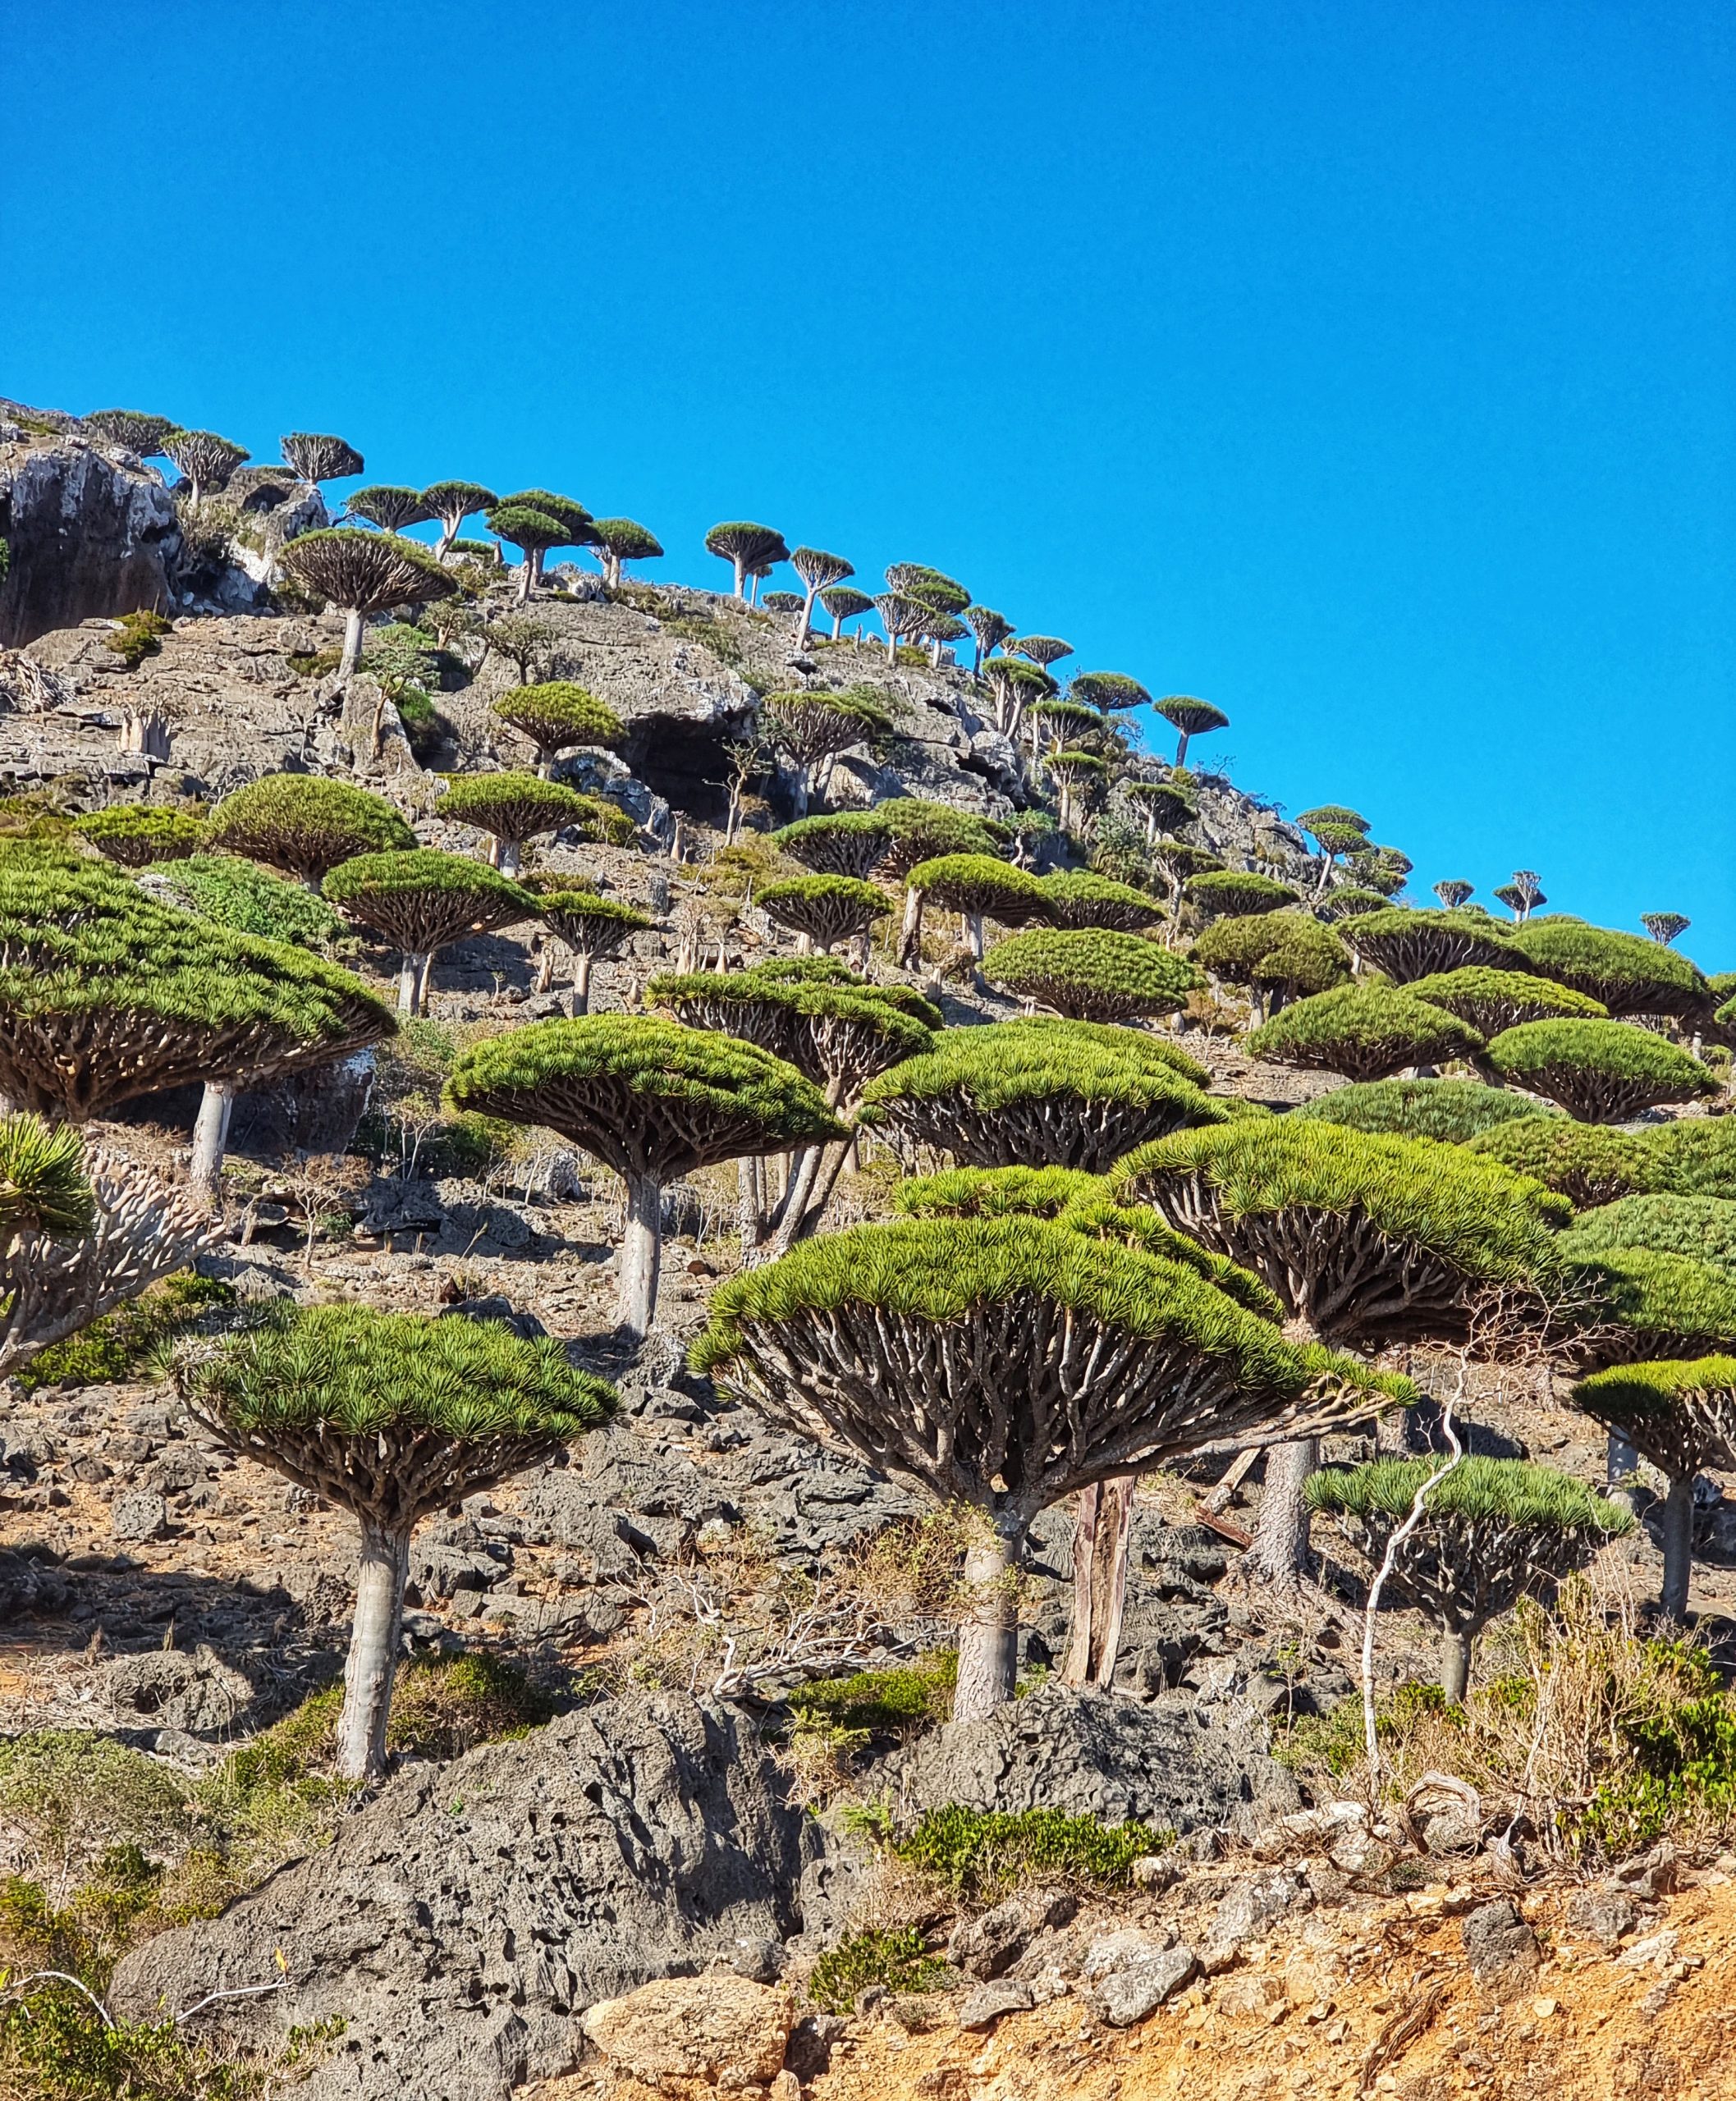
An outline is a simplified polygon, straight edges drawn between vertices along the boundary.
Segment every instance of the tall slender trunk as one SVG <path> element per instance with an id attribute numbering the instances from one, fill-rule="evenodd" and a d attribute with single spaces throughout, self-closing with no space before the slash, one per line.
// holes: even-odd
<path id="1" fill-rule="evenodd" d="M 428 957 L 425 952 L 406 950 L 402 955 L 398 980 L 397 1010 L 401 1015 L 414 1016 L 419 1011 Z"/>
<path id="2" fill-rule="evenodd" d="M 745 602 L 745 574 L 744 557 L 740 556 L 731 556 L 734 572 L 734 594 L 737 600 Z"/>
<path id="3" fill-rule="evenodd" d="M 843 616 L 840 614 L 833 616 L 831 639 L 835 643 L 841 639 Z"/>
<path id="4" fill-rule="evenodd" d="M 1670 1478 L 1662 1517 L 1664 1569 L 1660 1601 L 1665 1614 L 1678 1621 L 1685 1619 L 1690 1589 L 1692 1551 L 1692 1505 L 1693 1476 L 1691 1472 Z"/>
<path id="5" fill-rule="evenodd" d="M 958 1673 L 953 1706 L 953 1720 L 964 1723 L 984 1719 L 1015 1695 L 1017 1660 L 1017 1605 L 1014 1580 L 1021 1535 L 998 1530 L 969 1546 L 964 1559 L 964 1579 L 969 1597 L 967 1615 L 960 1629 Z"/>
<path id="6" fill-rule="evenodd" d="M 906 887 L 899 954 L 900 967 L 912 968 L 920 954 L 924 894 L 913 887 Z"/>
<path id="7" fill-rule="evenodd" d="M 886 639 L 887 645 L 887 660 L 889 664 L 895 664 L 898 643 L 896 637 L 889 633 Z"/>
<path id="8" fill-rule="evenodd" d="M 355 672 L 359 662 L 362 643 L 364 616 L 360 607 L 345 608 L 345 627 L 342 649 L 338 671 L 339 678 L 347 684 Z"/>
<path id="9" fill-rule="evenodd" d="M 1633 1444 L 1619 1430 L 1612 1429 L 1608 1432 L 1606 1450 L 1606 1483 L 1613 1498 L 1625 1505 L 1638 1518 L 1640 1485 L 1638 1479 L 1638 1454 Z"/>
<path id="10" fill-rule="evenodd" d="M 742 1156 L 737 1161 L 737 1222 L 744 1268 L 748 1265 L 749 1256 L 758 1246 L 763 1232 L 758 1160 L 753 1156 Z"/>
<path id="11" fill-rule="evenodd" d="M 1258 1573 L 1274 1586 L 1292 1589 L 1307 1570 L 1309 1549 L 1309 1517 L 1304 1498 L 1305 1483 L 1319 1466 L 1319 1440 L 1310 1438 L 1268 1447 L 1264 1489 L 1257 1522 L 1253 1563 Z"/>
<path id="12" fill-rule="evenodd" d="M 809 585 L 806 589 L 803 607 L 796 625 L 796 644 L 799 648 L 804 646 L 808 639 L 811 625 L 813 609 L 818 587 Z"/>
<path id="13" fill-rule="evenodd" d="M 642 1340 L 649 1330 L 656 1304 L 660 1263 L 662 1223 L 662 1187 L 656 1178 L 648 1174 L 630 1174 L 625 1178 L 625 1221 L 621 1253 L 619 1309 L 621 1326 L 632 1337 Z"/>
<path id="14" fill-rule="evenodd" d="M 501 873 L 510 877 L 515 877 L 520 872 L 521 841 L 502 840 L 497 840 L 497 853 L 494 864 Z"/>
<path id="15" fill-rule="evenodd" d="M 443 524 L 436 552 L 437 559 L 443 564 L 449 556 L 452 546 L 459 533 L 462 520 Z"/>
<path id="16" fill-rule="evenodd" d="M 384 1771 L 387 1727 L 397 1659 L 410 1538 L 409 1527 L 391 1531 L 364 1516 L 352 1637 L 345 1672 L 345 1697 L 337 1726 L 337 1770 L 345 1778 L 359 1781 L 376 1778 Z"/>
<path id="17" fill-rule="evenodd" d="M 973 959 L 979 964 L 984 959 L 986 950 L 983 927 L 983 915 L 980 913 L 967 912 L 962 915 L 966 940 Z"/>
<path id="18" fill-rule="evenodd" d="M 827 1206 L 845 1163 L 854 1147 L 854 1137 L 830 1142 L 824 1149 L 823 1163 L 816 1174 L 807 1202 L 804 1215 L 797 1224 L 794 1237 L 798 1239 L 808 1238 L 822 1223 Z"/>
<path id="19" fill-rule="evenodd" d="M 237 1087 L 234 1081 L 205 1083 L 194 1132 L 189 1178 L 194 1189 L 213 1208 L 220 1199 L 222 1169 Z"/>
<path id="20" fill-rule="evenodd" d="M 795 769 L 792 785 L 791 799 L 795 820 L 799 821 L 808 815 L 810 795 L 809 767 L 801 763 Z"/>
<path id="21" fill-rule="evenodd" d="M 1187 751 L 1190 738 L 1190 733 L 1184 731 L 1179 733 L 1177 755 L 1174 763 L 1176 771 L 1184 767 Z"/>
<path id="22" fill-rule="evenodd" d="M 588 1013 L 589 995 L 593 959 L 588 950 L 578 949 L 574 951 L 575 962 L 574 982 L 571 1010 L 574 1017 L 582 1017 Z"/>
<path id="23" fill-rule="evenodd" d="M 432 950 L 424 953 L 420 959 L 416 984 L 415 1012 L 419 1015 L 426 1012 L 431 986 L 433 968 L 437 951 Z"/>
<path id="24" fill-rule="evenodd" d="M 1468 1689 L 1473 1641 L 1472 1631 L 1462 1627 L 1445 1627 L 1441 1636 L 1440 1673 L 1441 1687 L 1447 1700 L 1456 1704 L 1463 1703 Z"/>
<path id="25" fill-rule="evenodd" d="M 1073 1623 L 1061 1677 L 1069 1684 L 1111 1687 L 1118 1658 L 1134 1499 L 1133 1477 L 1124 1476 L 1080 1492 L 1074 1531 Z"/>

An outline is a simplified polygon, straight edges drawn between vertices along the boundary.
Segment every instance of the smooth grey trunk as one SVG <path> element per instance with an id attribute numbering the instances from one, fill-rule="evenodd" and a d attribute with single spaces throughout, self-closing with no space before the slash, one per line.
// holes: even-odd
<path id="1" fill-rule="evenodd" d="M 1665 1502 L 1661 1527 L 1664 1568 L 1660 1603 L 1665 1614 L 1679 1621 L 1686 1618 L 1691 1579 L 1692 1550 L 1692 1474 L 1672 1476 Z"/>
<path id="2" fill-rule="evenodd" d="M 410 1535 L 408 1527 L 394 1532 L 364 1517 L 352 1637 L 345 1672 L 345 1697 L 337 1726 L 337 1770 L 344 1778 L 361 1781 L 380 1776 L 385 1767 L 386 1733 L 400 1641 L 404 1594 L 407 1578 Z"/>
<path id="3" fill-rule="evenodd" d="M 795 1238 L 805 1238 L 820 1226 L 827 1205 L 845 1163 L 854 1147 L 854 1137 L 831 1142 L 824 1149 L 823 1164 L 816 1176 L 808 1199 L 804 1215 L 797 1224 Z"/>
<path id="4" fill-rule="evenodd" d="M 1174 764 L 1176 771 L 1184 767 L 1190 734 L 1184 731 L 1179 733 L 1177 755 Z"/>
<path id="5" fill-rule="evenodd" d="M 1638 1518 L 1641 1488 L 1638 1476 L 1638 1454 L 1634 1446 L 1620 1431 L 1611 1429 L 1608 1434 L 1606 1452 L 1606 1482 L 1614 1499 L 1625 1506 L 1635 1517 Z"/>
<path id="6" fill-rule="evenodd" d="M 923 910 L 923 893 L 914 887 L 906 887 L 899 954 L 900 967 L 909 968 L 919 958 Z"/>
<path id="7" fill-rule="evenodd" d="M 1319 1440 L 1308 1438 L 1268 1448 L 1264 1489 L 1257 1518 L 1253 1559 L 1257 1573 L 1274 1586 L 1292 1589 L 1307 1570 L 1309 1551 L 1309 1517 L 1304 1498 L 1305 1483 L 1319 1466 Z"/>
<path id="8" fill-rule="evenodd" d="M 405 951 L 401 959 L 398 985 L 397 1010 L 401 1015 L 414 1016 L 419 1009 L 425 973 L 429 959 L 426 952 Z"/>
<path id="9" fill-rule="evenodd" d="M 520 564 L 516 585 L 515 602 L 521 606 L 529 602 L 531 593 L 534 570 L 530 556 L 526 552 Z"/>
<path id="10" fill-rule="evenodd" d="M 356 671 L 361 650 L 363 634 L 363 614 L 360 608 L 352 607 L 345 609 L 344 642 L 338 671 L 339 678 L 347 684 Z"/>
<path id="11" fill-rule="evenodd" d="M 1469 1630 L 1451 1627 L 1442 1629 L 1439 1682 L 1447 1700 L 1462 1705 L 1468 1690 L 1473 1634 Z"/>
<path id="12" fill-rule="evenodd" d="M 791 790 L 791 799 L 795 820 L 799 821 L 808 816 L 810 799 L 809 768 L 805 765 L 799 765 L 795 768 Z"/>
<path id="13" fill-rule="evenodd" d="M 552 986 L 555 962 L 555 942 L 552 937 L 545 941 L 538 958 L 538 970 L 534 989 L 537 994 L 547 994 Z"/>
<path id="14" fill-rule="evenodd" d="M 662 1188 L 657 1179 L 646 1174 L 625 1177 L 625 1221 L 620 1259 L 619 1323 L 630 1335 L 642 1340 L 648 1331 L 655 1310 L 660 1264 L 662 1222 Z"/>
<path id="15" fill-rule="evenodd" d="M 582 1017 L 588 1013 L 589 995 L 593 959 L 589 953 L 582 950 L 575 951 L 574 986 L 571 1006 L 574 1017 Z"/>
<path id="16" fill-rule="evenodd" d="M 1013 1697 L 1016 1682 L 1017 1646 L 1017 1607 L 1013 1579 L 1018 1556 L 1019 1537 L 996 1531 L 970 1545 L 965 1555 L 963 1575 L 968 1598 L 965 1618 L 960 1628 L 958 1673 L 953 1705 L 953 1720 L 961 1723 L 983 1719 Z"/>
<path id="17" fill-rule="evenodd" d="M 841 639 L 843 615 L 837 615 L 833 617 L 831 639 L 835 642 Z"/>
<path id="18" fill-rule="evenodd" d="M 510 877 L 515 877 L 520 872 L 521 842 L 515 840 L 498 840 L 496 844 L 494 865 L 501 873 Z"/>
<path id="19" fill-rule="evenodd" d="M 966 941 L 973 959 L 979 964 L 984 960 L 986 951 L 983 914 L 979 913 L 967 912 L 962 915 Z"/>
<path id="20" fill-rule="evenodd" d="M 221 1173 L 237 1087 L 233 1081 L 205 1083 L 194 1130 L 189 1174 L 192 1186 L 213 1207 L 220 1200 Z"/>
<path id="21" fill-rule="evenodd" d="M 431 986 L 432 973 L 437 951 L 430 950 L 423 954 L 419 969 L 415 996 L 415 1012 L 419 1014 L 426 1012 Z"/>
<path id="22" fill-rule="evenodd" d="M 810 585 L 806 588 L 804 606 L 796 626 L 796 644 L 799 648 L 806 644 L 811 625 L 813 608 L 818 593 L 818 585 Z"/>
<path id="23" fill-rule="evenodd" d="M 734 594 L 737 600 L 745 602 L 745 575 L 744 556 L 731 556 L 734 574 Z"/>
<path id="24" fill-rule="evenodd" d="M 758 1160 L 744 1155 L 737 1161 L 737 1221 L 744 1268 L 747 1266 L 751 1252 L 758 1247 L 762 1236 L 762 1208 Z"/>

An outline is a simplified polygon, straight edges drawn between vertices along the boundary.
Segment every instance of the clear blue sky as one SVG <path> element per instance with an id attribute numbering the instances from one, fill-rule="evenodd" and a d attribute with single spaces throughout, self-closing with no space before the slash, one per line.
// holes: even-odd
<path id="1" fill-rule="evenodd" d="M 1736 966 L 1733 369 L 1733 17 L 1723 0 L 1332 0 L 1158 4 L 529 7 L 437 0 L 235 4 L 16 0 L 0 45 L 11 82 L 0 194 L 0 392 L 66 409 L 138 405 L 226 433 L 267 458 L 286 428 L 337 430 L 366 451 L 370 478 L 546 484 L 649 524 L 671 551 L 665 575 L 721 582 L 699 541 L 717 518 L 748 515 L 850 556 L 871 580 L 890 559 L 932 561 L 1015 620 L 1074 641 L 1078 661 L 1214 699 L 1234 720 L 1208 753 L 1294 811 L 1324 799 L 1354 803 L 1432 880 L 1538 869 L 1554 905 L 1622 926 L 1657 908 L 1692 915 L 1683 946 L 1710 969 Z"/>

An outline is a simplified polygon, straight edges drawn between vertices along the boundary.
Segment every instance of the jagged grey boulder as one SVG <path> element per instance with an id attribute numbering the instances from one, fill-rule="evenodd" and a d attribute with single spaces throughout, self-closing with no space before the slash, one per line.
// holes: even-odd
<path id="1" fill-rule="evenodd" d="M 224 1663 L 208 1645 L 201 1644 L 192 1652 L 158 1650 L 119 1658 L 107 1666 L 101 1677 L 101 1692 L 117 1719 L 128 1724 L 154 1726 L 198 1736 L 229 1729 L 254 1700 L 254 1687 L 243 1673 Z"/>
<path id="2" fill-rule="evenodd" d="M 135 2018 L 176 2012 L 213 1991 L 273 1982 L 281 1950 L 286 1989 L 213 2007 L 189 2026 L 201 2039 L 278 2048 L 293 2027 L 341 2017 L 345 2034 L 297 2094 L 314 2101 L 504 2101 L 521 2082 L 566 2072 L 581 2055 L 583 2012 L 655 1978 L 699 1973 L 713 1957 L 728 1959 L 743 1937 L 782 1941 L 792 1933 L 805 1842 L 802 1818 L 786 1805 L 772 1767 L 724 1714 L 670 1696 L 636 1705 L 609 1703 L 569 1714 L 524 1739 L 483 1747 L 447 1766 L 410 1770 L 340 1830 L 332 1846 L 281 1870 L 217 1919 L 164 1934 L 128 1957 L 115 1975 L 112 2005 Z"/>
<path id="3" fill-rule="evenodd" d="M 1200 1966 L 1192 1949 L 1180 1945 L 1110 1975 L 1096 1986 L 1092 1997 L 1103 2020 L 1111 2026 L 1126 2027 L 1143 2021 L 1192 1980 Z"/>

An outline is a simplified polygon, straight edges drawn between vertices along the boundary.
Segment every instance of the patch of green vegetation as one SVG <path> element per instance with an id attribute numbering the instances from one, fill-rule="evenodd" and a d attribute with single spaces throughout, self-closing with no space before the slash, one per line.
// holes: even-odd
<path id="1" fill-rule="evenodd" d="M 122 616 L 118 628 L 104 638 L 105 647 L 121 657 L 127 671 L 135 670 L 146 657 L 160 652 L 161 638 L 172 631 L 172 623 L 153 611 L 142 609 Z"/>
<path id="2" fill-rule="evenodd" d="M 789 1695 L 789 1704 L 799 1723 L 823 1723 L 844 1730 L 903 1736 L 950 1718 L 958 1664 L 956 1650 L 934 1650 L 909 1665 L 865 1672 L 808 1684 Z"/>
<path id="3" fill-rule="evenodd" d="M 1287 1729 L 1274 1736 L 1273 1755 L 1279 1763 L 1298 1773 L 1323 1769 L 1336 1779 L 1354 1769 L 1365 1751 L 1364 1719 L 1361 1697 L 1358 1694 L 1340 1701 L 1325 1714 L 1294 1715 Z M 1425 1716 L 1449 1715 L 1457 1713 L 1437 1682 L 1404 1682 L 1376 1700 L 1376 1741 L 1390 1742 L 1404 1737 Z"/>
<path id="4" fill-rule="evenodd" d="M 0 840 L 60 839 L 66 835 L 71 828 L 71 819 L 50 797 L 25 793 L 0 797 Z"/>
<path id="5" fill-rule="evenodd" d="M 722 662 L 732 667 L 740 667 L 741 652 L 738 639 L 726 626 L 706 614 L 662 614 L 660 622 L 665 633 L 704 648 Z"/>
<path id="6" fill-rule="evenodd" d="M 341 661 L 341 648 L 332 648 L 314 652 L 297 652 L 288 654 L 286 660 L 294 675 L 302 679 L 318 679 L 336 670 Z"/>
<path id="7" fill-rule="evenodd" d="M 873 1985 L 891 1992 L 920 1993 L 944 1989 L 950 1975 L 945 1961 L 928 1952 L 920 1929 L 910 1927 L 891 1930 L 869 1929 L 848 1937 L 817 1961 L 808 1986 L 809 1998 L 824 2011 L 840 2015 L 850 2013 L 859 1993 Z"/>
<path id="8" fill-rule="evenodd" d="M 27 1392 L 49 1385 L 82 1385 L 122 1380 L 132 1376 L 168 1342 L 190 1330 L 206 1314 L 236 1302 L 231 1285 L 188 1272 L 173 1276 L 35 1356 L 16 1375 Z"/>
<path id="9" fill-rule="evenodd" d="M 1051 1808 L 1016 1812 L 983 1811 L 955 1804 L 926 1812 L 909 1838 L 894 1842 L 894 1852 L 961 1900 L 990 1904 L 1020 1882 L 1034 1877 L 1103 1889 L 1129 1887 L 1134 1860 L 1164 1850 L 1175 1834 L 1130 1821 L 1111 1825 L 1090 1815 L 1070 1816 Z"/>

